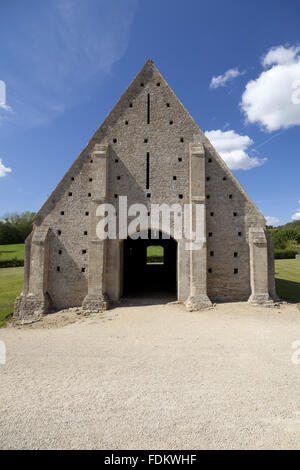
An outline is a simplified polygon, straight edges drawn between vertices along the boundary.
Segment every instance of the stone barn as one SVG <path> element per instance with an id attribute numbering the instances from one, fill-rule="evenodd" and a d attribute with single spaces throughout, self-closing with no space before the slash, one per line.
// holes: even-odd
<path id="1" fill-rule="evenodd" d="M 268 304 L 275 298 L 273 249 L 266 230 L 264 217 L 248 196 L 204 134 L 174 93 L 151 60 L 148 60 L 35 217 L 33 231 L 26 240 L 24 290 L 15 303 L 15 317 L 20 320 L 33 320 L 48 312 L 78 306 L 89 310 L 102 311 L 129 293 L 144 294 L 150 298 L 156 291 L 165 289 L 173 293 L 173 298 L 185 304 L 188 310 L 197 310 L 210 306 L 212 301 L 249 301 L 255 304 Z M 99 237 L 96 228 L 100 219 L 98 208 L 105 203 L 115 208 L 118 226 L 120 216 L 120 199 L 126 197 L 128 209 L 134 204 L 142 204 L 147 210 L 147 223 L 137 229 L 134 237 L 127 231 L 114 237 Z M 197 211 L 201 237 L 196 249 L 186 248 L 193 237 L 173 235 L 175 212 L 170 214 L 170 228 L 165 230 L 160 219 L 153 221 L 151 211 L 153 206 L 162 204 L 179 208 L 190 207 L 189 225 L 193 228 L 193 218 Z M 148 263 L 147 250 L 158 245 L 163 252 L 160 264 Z M 139 236 L 154 233 L 153 239 Z M 134 219 L 129 210 L 128 221 Z"/>

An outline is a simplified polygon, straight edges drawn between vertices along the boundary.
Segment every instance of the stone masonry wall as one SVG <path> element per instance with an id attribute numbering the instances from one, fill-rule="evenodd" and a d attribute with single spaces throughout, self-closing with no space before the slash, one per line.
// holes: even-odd
<path id="1" fill-rule="evenodd" d="M 53 304 L 57 309 L 80 305 L 87 292 L 89 223 L 90 203 L 92 197 L 93 161 L 91 156 L 93 148 L 99 144 L 109 144 L 108 185 L 108 200 L 118 209 L 118 196 L 127 195 L 129 205 L 133 203 L 146 203 L 150 209 L 150 203 L 184 204 L 189 202 L 189 143 L 194 141 L 194 136 L 199 136 L 205 148 L 208 279 L 208 295 L 213 299 L 227 299 L 246 300 L 250 294 L 248 228 L 253 225 L 264 227 L 264 219 L 245 193 L 197 125 L 174 94 L 156 68 L 149 62 L 132 83 L 38 214 L 35 225 L 46 225 L 51 227 L 50 242 L 49 293 Z M 107 255 L 106 290 L 110 297 L 117 298 L 120 291 L 120 265 L 116 261 L 121 251 L 119 243 L 109 242 Z M 189 280 L 186 268 L 183 292 L 188 292 Z M 150 163 L 149 188 L 147 188 L 147 155 Z M 187 251 L 181 262 L 187 266 L 189 262 L 189 254 Z"/>

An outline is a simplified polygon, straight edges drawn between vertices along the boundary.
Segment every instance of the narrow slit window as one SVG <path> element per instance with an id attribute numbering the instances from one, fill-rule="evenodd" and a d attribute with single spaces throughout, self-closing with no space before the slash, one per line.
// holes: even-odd
<path id="1" fill-rule="evenodd" d="M 150 94 L 148 94 L 147 97 L 147 124 L 150 124 Z"/>
<path id="2" fill-rule="evenodd" d="M 147 152 L 146 163 L 146 189 L 149 189 L 150 185 L 150 156 L 149 152 Z"/>

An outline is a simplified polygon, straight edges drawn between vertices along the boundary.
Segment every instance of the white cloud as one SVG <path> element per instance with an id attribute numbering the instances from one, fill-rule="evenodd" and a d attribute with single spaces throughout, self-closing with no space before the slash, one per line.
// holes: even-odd
<path id="1" fill-rule="evenodd" d="M 266 160 L 266 158 L 260 159 L 257 157 L 250 157 L 246 151 L 253 143 L 252 139 L 247 136 L 243 136 L 238 134 L 232 130 L 227 131 L 217 130 L 213 130 L 211 131 L 206 131 L 205 135 L 211 142 L 230 169 L 235 170 L 242 169 L 247 170 L 262 165 Z"/>
<path id="2" fill-rule="evenodd" d="M 267 225 L 269 225 L 274 226 L 279 224 L 280 220 L 279 218 L 270 216 L 267 216 L 265 217 Z"/>
<path id="3" fill-rule="evenodd" d="M 234 68 L 228 70 L 222 75 L 217 76 L 212 78 L 211 82 L 210 83 L 210 88 L 216 89 L 216 88 L 225 86 L 227 83 L 240 75 L 244 74 L 237 69 L 239 68 Z"/>
<path id="4" fill-rule="evenodd" d="M 0 177 L 2 177 L 6 176 L 6 174 L 12 171 L 10 168 L 5 167 L 3 163 L 2 164 L 2 160 L 0 157 Z"/>
<path id="5" fill-rule="evenodd" d="M 300 220 L 300 211 L 298 212 L 297 212 L 294 214 L 293 214 L 291 218 L 293 219 L 291 220 L 297 221 L 295 220 Z"/>
<path id="6" fill-rule="evenodd" d="M 273 131 L 290 127 L 296 125 L 300 125 L 300 47 L 290 47 L 281 46 L 270 49 L 261 62 L 267 70 L 262 71 L 257 78 L 247 83 L 246 88 L 242 96 L 241 107 L 248 121 L 252 123 L 258 123 L 269 131 Z"/>
<path id="7" fill-rule="evenodd" d="M 291 46 L 293 47 L 278 46 L 280 47 L 275 47 L 271 48 L 268 52 L 263 58 L 262 63 L 264 67 L 269 66 L 275 64 L 283 64 L 292 63 L 296 58 L 300 50 L 300 47 Z"/>

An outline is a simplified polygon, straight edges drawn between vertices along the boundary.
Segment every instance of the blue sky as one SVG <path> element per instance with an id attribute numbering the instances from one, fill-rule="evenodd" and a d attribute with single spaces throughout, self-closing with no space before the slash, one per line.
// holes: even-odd
<path id="1" fill-rule="evenodd" d="M 300 218 L 300 32 L 299 28 L 300 0 L 209 0 L 109 0 L 26 0 L 0 1 L 0 214 L 26 210 L 37 211 L 49 195 L 146 60 L 151 58 L 199 125 L 207 134 L 253 200 L 266 216 L 283 223 Z"/>

